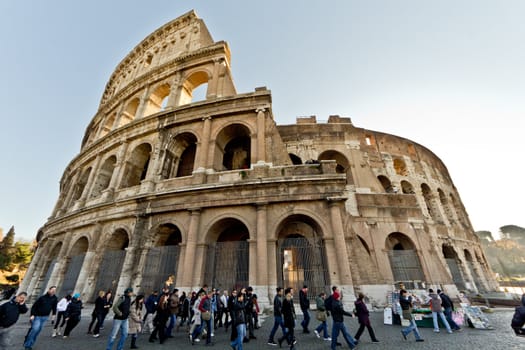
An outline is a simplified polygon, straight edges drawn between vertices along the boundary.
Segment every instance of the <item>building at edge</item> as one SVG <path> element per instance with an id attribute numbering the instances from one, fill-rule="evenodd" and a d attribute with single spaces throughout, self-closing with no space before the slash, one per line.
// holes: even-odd
<path id="1" fill-rule="evenodd" d="M 79 154 L 67 166 L 60 182 L 60 194 L 52 214 L 37 234 L 38 248 L 21 287 L 35 298 L 52 285 L 58 285 L 59 295 L 75 290 L 86 300 L 94 300 L 99 290 L 111 289 L 121 293 L 128 285 L 145 294 L 167 283 L 187 292 L 204 284 L 222 289 L 252 285 L 262 304 L 270 304 L 277 286 L 309 287 L 311 296 L 338 284 L 349 300 L 360 290 L 378 304 L 385 304 L 387 293 L 402 284 L 408 289 L 439 287 L 454 295 L 459 290 L 479 291 L 494 290 L 497 285 L 459 195 L 443 162 L 427 148 L 401 137 L 355 127 L 349 118 L 330 116 L 326 123 L 317 122 L 316 117 L 301 117 L 292 125 L 277 125 L 272 114 L 271 92 L 263 87 L 247 93 L 236 93 L 230 69 L 230 49 L 225 41 L 214 42 L 203 21 L 192 10 L 151 33 L 120 62 L 107 83 L 98 110 L 86 129 Z M 203 91 L 204 100 L 194 101 L 195 91 Z"/>

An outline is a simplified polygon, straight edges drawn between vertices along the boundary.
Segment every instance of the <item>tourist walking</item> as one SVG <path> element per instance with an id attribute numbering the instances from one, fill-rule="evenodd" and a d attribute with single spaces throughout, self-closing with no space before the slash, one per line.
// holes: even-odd
<path id="1" fill-rule="evenodd" d="M 245 294 L 239 292 L 239 296 L 236 296 L 237 292 L 234 290 L 230 298 L 234 298 L 232 299 L 229 307 L 231 315 L 232 332 L 231 337 L 231 341 L 230 345 L 233 350 L 243 350 L 243 342 L 246 335 L 246 307 Z"/>
<path id="2" fill-rule="evenodd" d="M 277 330 L 280 326 L 284 337 L 285 333 L 286 335 L 286 330 L 283 319 L 282 315 L 283 287 L 276 287 L 276 294 L 273 301 L 273 309 L 274 323 L 270 333 L 268 341 L 268 345 L 276 346 L 277 344 L 274 339 Z"/>
<path id="3" fill-rule="evenodd" d="M 75 293 L 72 297 L 71 301 L 68 305 L 64 314 L 66 322 L 66 326 L 64 332 L 63 338 L 65 339 L 69 337 L 71 332 L 79 323 L 81 318 L 82 302 L 80 299 L 80 293 Z"/>
<path id="4" fill-rule="evenodd" d="M 143 320 L 144 325 L 143 332 L 147 332 L 151 334 L 154 329 L 153 320 L 155 312 L 156 312 L 159 299 L 158 292 L 156 289 L 152 294 L 150 294 L 144 303 L 146 311 Z"/>
<path id="5" fill-rule="evenodd" d="M 353 317 L 352 314 L 344 310 L 343 306 L 340 300 L 340 295 L 337 291 L 332 294 L 333 299 L 332 302 L 332 317 L 333 321 L 332 330 L 331 349 L 336 350 L 337 343 L 337 339 L 340 332 L 341 332 L 350 349 L 354 349 L 356 345 L 356 341 L 349 333 L 344 323 L 344 315 L 351 317 Z"/>
<path id="6" fill-rule="evenodd" d="M 169 288 L 165 287 L 163 289 L 163 294 L 160 296 L 155 316 L 153 320 L 154 329 L 149 338 L 149 342 L 154 342 L 158 339 L 161 345 L 164 343 L 167 337 L 165 332 L 166 330 L 166 324 L 170 316 L 169 301 Z"/>
<path id="7" fill-rule="evenodd" d="M 195 339 L 198 334 L 200 334 L 204 326 L 208 327 L 207 328 L 206 341 L 206 345 L 211 344 L 211 336 L 213 331 L 212 324 L 212 309 L 211 300 L 215 291 L 211 290 L 203 296 L 199 304 L 198 308 L 201 314 L 201 325 L 198 330 L 194 330 L 193 339 Z"/>
<path id="8" fill-rule="evenodd" d="M 228 291 L 229 290 L 225 289 L 219 299 L 219 327 L 223 327 L 223 324 L 227 329 L 229 320 L 228 299 L 229 299 L 228 295 Z"/>
<path id="9" fill-rule="evenodd" d="M 523 294 L 521 298 L 521 306 L 517 307 L 516 308 L 511 322 L 511 326 L 513 329 L 516 335 L 521 336 L 525 336 L 525 294 Z"/>
<path id="10" fill-rule="evenodd" d="M 290 350 L 294 349 L 297 341 L 294 334 L 295 322 L 295 312 L 293 304 L 293 288 L 286 288 L 284 292 L 285 294 L 282 305 L 282 313 L 284 324 L 286 331 L 281 338 L 278 339 L 279 348 L 284 340 L 286 340 L 289 346 Z"/>
<path id="11" fill-rule="evenodd" d="M 93 331 L 93 337 L 98 338 L 100 335 L 100 330 L 103 329 L 103 324 L 106 317 L 112 307 L 113 303 L 112 294 L 109 289 L 102 297 L 97 298 L 95 305 L 94 314 L 95 312 L 96 322 L 95 327 Z M 99 297 L 104 292 L 99 293 Z M 88 331 L 89 334 L 90 327 Z"/>
<path id="12" fill-rule="evenodd" d="M 71 296 L 72 295 L 68 294 L 62 298 L 57 304 L 57 312 L 56 321 L 55 319 L 52 335 L 52 337 L 56 337 L 57 335 L 61 335 L 61 330 L 64 326 L 66 322 L 64 315 L 65 311 L 66 311 L 67 307 L 71 300 Z"/>
<path id="13" fill-rule="evenodd" d="M 9 301 L 1 305 L 0 306 L 0 349 L 7 349 L 10 345 L 10 334 L 12 329 L 11 327 L 19 320 L 19 315 L 27 313 L 28 309 L 25 303 L 27 297 L 27 293 L 21 292 L 16 295 L 16 297 L 12 297 Z"/>
<path id="14" fill-rule="evenodd" d="M 177 318 L 179 321 L 177 325 L 176 330 L 178 332 L 180 326 L 183 326 L 188 323 L 189 311 L 189 300 L 186 295 L 186 292 L 183 291 L 180 298 L 179 299 L 179 312 Z"/>
<path id="15" fill-rule="evenodd" d="M 366 305 L 364 301 L 365 296 L 363 293 L 359 293 L 358 298 L 355 302 L 356 315 L 358 319 L 360 326 L 355 336 L 355 340 L 358 342 L 363 332 L 365 327 L 366 327 L 369 333 L 372 343 L 379 343 L 376 337 L 369 318 L 369 312 Z"/>
<path id="16" fill-rule="evenodd" d="M 139 334 L 142 330 L 142 312 L 144 300 L 144 295 L 138 295 L 132 303 L 131 303 L 129 319 L 129 325 L 128 334 L 131 335 L 131 344 L 130 349 L 138 349 L 136 342 Z"/>
<path id="17" fill-rule="evenodd" d="M 122 350 L 124 346 L 125 341 L 128 335 L 128 331 L 129 323 L 128 319 L 129 317 L 131 305 L 131 296 L 134 290 L 130 287 L 125 289 L 124 293 L 113 305 L 112 309 L 115 315 L 113 322 L 113 326 L 109 337 L 107 345 L 106 350 L 112 350 L 114 343 L 119 332 L 120 332 L 120 338 L 117 346 L 117 350 Z"/>
<path id="18" fill-rule="evenodd" d="M 433 289 L 429 289 L 429 294 L 431 305 L 432 314 L 434 330 L 435 334 L 440 332 L 438 320 L 438 315 L 445 326 L 448 334 L 453 333 L 450 326 L 442 310 L 442 304 L 441 306 L 442 301 L 438 294 L 434 293 Z"/>
<path id="19" fill-rule="evenodd" d="M 320 323 L 314 332 L 317 338 L 321 338 L 321 331 L 323 334 L 323 339 L 326 341 L 332 341 L 328 334 L 327 317 L 327 312 L 325 306 L 326 293 L 322 292 L 316 297 L 316 307 L 317 309 L 316 314 L 316 318 Z"/>
<path id="20" fill-rule="evenodd" d="M 421 342 L 425 341 L 421 337 L 414 318 L 412 314 L 413 304 L 413 300 L 412 296 L 408 294 L 406 290 L 402 289 L 400 292 L 400 297 L 399 301 L 402 311 L 403 319 L 409 320 L 410 324 L 409 326 L 402 329 L 401 332 L 404 339 L 407 340 L 407 336 L 412 332 L 415 334 L 416 342 Z"/>
<path id="21" fill-rule="evenodd" d="M 166 328 L 166 338 L 172 338 L 172 331 L 176 323 L 176 320 L 179 309 L 179 302 L 178 289 L 175 288 L 171 294 L 170 295 L 168 304 L 170 313 L 169 316 L 169 323 L 167 327 Z"/>
<path id="22" fill-rule="evenodd" d="M 439 289 L 437 289 L 437 293 L 441 299 L 442 302 L 443 312 L 450 326 L 453 331 L 462 331 L 461 327 L 453 320 L 452 315 L 452 314 L 454 310 L 454 306 L 453 302 L 449 296 Z"/>
<path id="23" fill-rule="evenodd" d="M 51 286 L 48 290 L 44 295 L 38 298 L 31 308 L 31 317 L 30 315 L 31 328 L 29 332 L 26 337 L 24 344 L 25 350 L 31 350 L 46 321 L 47 321 L 51 312 L 54 317 L 56 315 L 57 305 L 58 301 L 56 295 L 56 286 Z"/>
<path id="24" fill-rule="evenodd" d="M 303 314 L 303 319 L 301 323 L 301 325 L 303 329 L 303 333 L 310 333 L 309 329 L 308 328 L 310 320 L 310 315 L 309 311 L 310 307 L 310 301 L 309 301 L 307 293 L 308 293 L 308 289 L 307 285 L 304 285 L 302 289 L 299 292 L 299 302 L 301 310 Z"/>

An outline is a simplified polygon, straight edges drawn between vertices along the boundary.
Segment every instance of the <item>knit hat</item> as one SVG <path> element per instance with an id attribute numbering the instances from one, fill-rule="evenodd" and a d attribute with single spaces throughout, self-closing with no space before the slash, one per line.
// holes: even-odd
<path id="1" fill-rule="evenodd" d="M 125 289 L 124 294 L 131 293 L 133 292 L 133 288 L 129 287 Z"/>
<path id="2" fill-rule="evenodd" d="M 79 299 L 80 297 L 80 293 L 75 293 L 73 296 L 74 299 Z"/>
<path id="3" fill-rule="evenodd" d="M 340 298 L 340 293 L 336 291 L 333 293 L 333 297 L 336 301 L 337 300 Z"/>

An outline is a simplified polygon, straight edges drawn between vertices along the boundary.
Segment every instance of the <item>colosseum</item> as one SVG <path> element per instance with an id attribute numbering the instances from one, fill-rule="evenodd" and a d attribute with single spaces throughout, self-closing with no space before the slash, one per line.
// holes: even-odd
<path id="1" fill-rule="evenodd" d="M 297 118 L 295 125 L 278 125 L 273 117 L 271 91 L 262 86 L 244 94 L 236 92 L 230 68 L 230 49 L 226 42 L 213 40 L 204 22 L 192 10 L 159 28 L 136 46 L 117 66 L 106 86 L 97 111 L 87 127 L 79 153 L 69 164 L 61 177 L 59 197 L 49 219 L 37 234 L 38 248 L 21 287 L 34 298 L 52 285 L 57 285 L 60 296 L 67 291 L 80 292 L 85 300 L 94 300 L 98 290 L 111 289 L 121 293 L 128 285 L 145 294 L 167 283 L 187 292 L 204 284 L 222 289 L 252 285 L 262 304 L 270 304 L 276 286 L 309 286 L 311 296 L 337 284 L 350 299 L 360 290 L 378 304 L 385 304 L 387 293 L 402 284 L 409 289 L 424 289 L 434 285 L 454 294 L 461 290 L 477 291 L 494 290 L 497 285 L 459 195 L 443 162 L 430 150 L 408 139 L 354 126 L 350 118 L 331 115 L 326 122 L 318 122 L 315 116 Z M 201 90 L 202 100 L 194 99 Z"/>

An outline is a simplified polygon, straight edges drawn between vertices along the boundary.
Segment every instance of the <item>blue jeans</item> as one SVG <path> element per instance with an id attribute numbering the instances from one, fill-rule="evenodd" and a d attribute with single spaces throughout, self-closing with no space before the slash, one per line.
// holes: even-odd
<path id="1" fill-rule="evenodd" d="M 168 337 L 172 335 L 172 331 L 176 322 L 176 316 L 177 315 L 174 314 L 170 315 L 170 321 L 167 327 L 165 333 L 167 337 Z"/>
<path id="2" fill-rule="evenodd" d="M 237 338 L 233 341 L 229 344 L 238 350 L 243 350 L 243 341 L 246 336 L 246 323 L 242 323 L 236 326 L 237 332 Z"/>
<path id="3" fill-rule="evenodd" d="M 344 323 L 345 322 L 333 322 L 332 331 L 331 349 L 336 350 L 337 342 L 337 338 L 339 334 L 340 330 L 343 335 L 343 337 L 347 343 L 351 350 L 352 349 L 356 346 L 355 340 L 348 332 Z"/>
<path id="4" fill-rule="evenodd" d="M 310 320 L 310 316 L 309 311 L 308 309 L 304 309 L 303 311 L 302 309 L 303 315 L 303 321 L 301 323 L 302 328 L 303 326 L 303 330 L 307 330 Z"/>
<path id="5" fill-rule="evenodd" d="M 280 325 L 284 336 L 286 333 L 286 328 L 284 327 L 284 323 L 282 317 L 283 316 L 274 316 L 274 324 L 269 336 L 269 341 L 274 341 L 274 337 L 276 332 Z"/>
<path id="6" fill-rule="evenodd" d="M 124 346 L 125 341 L 128 335 L 128 319 L 124 320 L 114 319 L 113 321 L 113 325 L 108 342 L 106 350 L 112 350 L 113 345 L 120 329 L 121 335 L 118 343 L 117 350 L 122 350 Z"/>
<path id="7" fill-rule="evenodd" d="M 402 329 L 402 331 L 401 331 L 405 337 L 411 332 L 413 331 L 416 339 L 421 339 L 421 337 L 415 321 L 412 317 L 410 320 L 410 325 L 407 327 Z"/>
<path id="8" fill-rule="evenodd" d="M 321 333 L 322 330 L 323 332 L 323 336 L 325 339 L 328 338 L 328 330 L 327 323 L 326 321 L 322 321 L 315 330 L 319 333 Z"/>
<path id="9" fill-rule="evenodd" d="M 31 329 L 24 343 L 24 347 L 29 348 L 31 348 L 35 342 L 45 323 L 48 319 L 49 316 L 35 316 L 31 324 Z"/>
<path id="10" fill-rule="evenodd" d="M 444 308 L 444 313 L 447 320 L 450 326 L 453 330 L 456 330 L 460 329 L 460 326 L 456 324 L 454 320 L 452 318 L 452 309 L 451 307 L 448 307 Z"/>
<path id="11" fill-rule="evenodd" d="M 445 316 L 443 312 L 438 312 L 432 311 L 432 314 L 434 329 L 435 332 L 439 332 L 439 325 L 437 317 L 439 316 L 442 322 L 445 326 L 448 333 L 450 333 L 452 332 L 449 324 L 447 321 Z"/>

